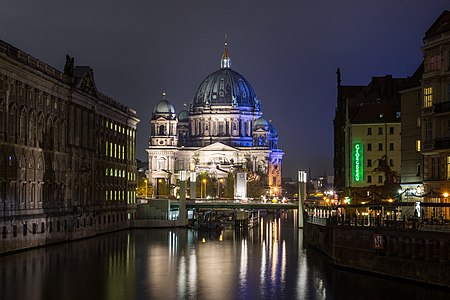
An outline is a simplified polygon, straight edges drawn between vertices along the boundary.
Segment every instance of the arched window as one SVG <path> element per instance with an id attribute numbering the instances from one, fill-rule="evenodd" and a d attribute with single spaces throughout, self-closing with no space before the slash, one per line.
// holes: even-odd
<path id="1" fill-rule="evenodd" d="M 28 161 L 28 167 L 31 169 L 35 168 L 34 167 L 34 157 L 32 156 L 31 155 Z"/>
<path id="2" fill-rule="evenodd" d="M 57 119 L 55 119 L 53 125 L 53 141 L 54 149 L 57 150 L 59 149 L 59 123 Z"/>
<path id="3" fill-rule="evenodd" d="M 165 135 L 165 125 L 161 125 L 160 124 L 159 129 L 158 135 Z"/>
<path id="4" fill-rule="evenodd" d="M 2 96 L 0 95 L 0 141 L 3 141 L 5 137 L 5 131 L 6 117 L 5 100 L 1 98 Z"/>
<path id="5" fill-rule="evenodd" d="M 18 131 L 19 143 L 21 144 L 25 144 L 26 126 L 26 112 L 24 108 L 23 107 L 20 111 L 19 116 L 19 133 Z"/>
<path id="6" fill-rule="evenodd" d="M 66 125 L 64 121 L 63 123 L 62 121 L 60 130 L 61 132 L 60 151 L 65 151 L 66 135 Z"/>
<path id="7" fill-rule="evenodd" d="M 53 145 L 53 136 L 52 119 L 49 115 L 46 120 L 45 132 L 44 139 L 44 143 L 45 147 L 51 148 Z"/>
<path id="8" fill-rule="evenodd" d="M 8 130 L 10 139 L 8 139 L 12 142 L 16 142 L 16 125 L 17 119 L 16 108 L 14 104 L 14 103 L 10 105 L 9 112 L 9 118 L 8 122 L 9 126 Z"/>
<path id="9" fill-rule="evenodd" d="M 30 111 L 29 114 L 29 118 L 28 137 L 28 145 L 33 146 L 35 146 L 36 132 L 36 130 L 40 130 L 36 127 L 36 117 L 34 111 Z"/>
<path id="10" fill-rule="evenodd" d="M 42 147 L 43 145 L 43 141 L 44 123 L 44 118 L 42 112 L 38 117 L 37 134 L 37 145 L 38 147 Z"/>

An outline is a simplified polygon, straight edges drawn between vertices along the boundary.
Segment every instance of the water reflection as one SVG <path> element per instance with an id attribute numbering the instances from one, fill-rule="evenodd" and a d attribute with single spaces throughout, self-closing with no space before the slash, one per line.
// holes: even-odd
<path id="1" fill-rule="evenodd" d="M 225 230 L 218 232 L 198 232 L 181 229 L 164 229 L 124 231 L 72 243 L 58 245 L 0 257 L 0 299 L 376 299 L 403 298 L 418 299 L 428 297 L 435 299 L 450 299 L 448 292 L 361 274 L 334 268 L 324 255 L 303 245 L 302 232 L 297 229 L 295 214 L 280 212 L 276 214 L 267 214 L 262 217 L 260 226 L 248 231 Z"/>

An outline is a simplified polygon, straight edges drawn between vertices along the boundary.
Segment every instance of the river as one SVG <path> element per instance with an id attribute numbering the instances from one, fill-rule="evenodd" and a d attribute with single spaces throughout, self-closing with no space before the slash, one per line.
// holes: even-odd
<path id="1" fill-rule="evenodd" d="M 219 232 L 201 232 L 185 229 L 136 229 L 117 232 L 79 241 L 54 245 L 9 255 L 0 256 L 0 299 L 37 299 L 75 299 L 79 300 L 96 299 L 450 299 L 450 291 L 334 268 L 326 256 L 314 249 L 305 246 L 294 214 L 281 212 L 277 214 L 268 214 L 262 217 L 260 225 L 249 231 L 236 231 L 230 228 Z"/>

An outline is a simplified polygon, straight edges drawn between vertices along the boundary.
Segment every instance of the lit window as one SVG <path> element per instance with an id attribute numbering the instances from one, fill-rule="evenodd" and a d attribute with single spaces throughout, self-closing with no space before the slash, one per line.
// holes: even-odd
<path id="1" fill-rule="evenodd" d="M 424 88 L 424 100 L 423 104 L 424 108 L 427 108 L 432 107 L 432 87 L 428 87 Z"/>
<path id="2" fill-rule="evenodd" d="M 416 151 L 419 152 L 421 151 L 421 140 L 416 140 Z"/>
<path id="3" fill-rule="evenodd" d="M 450 156 L 447 156 L 447 180 L 449 180 L 450 178 Z"/>

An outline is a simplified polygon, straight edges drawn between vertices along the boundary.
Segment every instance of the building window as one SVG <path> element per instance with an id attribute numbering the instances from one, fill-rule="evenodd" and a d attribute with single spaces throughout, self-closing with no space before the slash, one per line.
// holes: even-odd
<path id="1" fill-rule="evenodd" d="M 389 127 L 389 134 L 392 135 L 394 134 L 394 127 Z"/>
<path id="2" fill-rule="evenodd" d="M 447 180 L 450 180 L 450 156 L 447 156 Z"/>
<path id="3" fill-rule="evenodd" d="M 424 127 L 425 125 L 425 141 L 430 141 L 432 140 L 433 130 L 432 124 L 432 120 L 428 119 L 425 122 Z"/>
<path id="4" fill-rule="evenodd" d="M 370 183 L 372 182 L 372 177 L 373 176 L 369 175 L 367 177 L 367 182 Z"/>
<path id="5" fill-rule="evenodd" d="M 367 135 L 372 135 L 372 129 L 373 128 L 369 127 L 367 129 Z"/>
<path id="6" fill-rule="evenodd" d="M 396 119 L 400 119 L 401 117 L 401 113 L 402 112 L 399 111 L 395 112 L 395 117 Z"/>
<path id="7" fill-rule="evenodd" d="M 434 157 L 430 159 L 432 160 L 431 161 L 432 169 L 431 179 L 439 179 L 440 169 L 440 158 L 438 157 Z"/>
<path id="8" fill-rule="evenodd" d="M 380 127 L 378 129 L 378 135 L 383 135 L 383 129 L 384 128 Z"/>
<path id="9" fill-rule="evenodd" d="M 382 177 L 382 175 L 379 175 L 378 178 L 378 183 L 382 183 L 383 182 Z"/>
<path id="10" fill-rule="evenodd" d="M 367 161 L 367 166 L 370 167 L 372 166 L 372 161 L 373 160 L 369 159 Z"/>
<path id="11" fill-rule="evenodd" d="M 421 118 L 422 117 L 418 116 L 417 117 L 416 127 L 419 128 L 421 127 Z"/>
<path id="12" fill-rule="evenodd" d="M 440 70 L 441 68 L 441 55 L 439 54 L 437 54 L 430 57 L 429 66 L 429 71 L 433 71 Z"/>
<path id="13" fill-rule="evenodd" d="M 447 101 L 450 102 L 450 84 L 448 84 L 447 91 L 448 95 L 447 96 Z M 449 57 L 449 65 L 450 63 L 450 56 Z M 450 55 L 450 53 L 448 54 Z"/>
<path id="14" fill-rule="evenodd" d="M 394 151 L 394 143 L 389 143 L 389 151 Z"/>
<path id="15" fill-rule="evenodd" d="M 428 87 L 424 88 L 424 100 L 423 104 L 424 108 L 427 108 L 432 107 L 432 87 Z"/>
<path id="16" fill-rule="evenodd" d="M 373 144 L 369 143 L 367 145 L 367 151 L 372 151 L 372 145 Z"/>
<path id="17" fill-rule="evenodd" d="M 392 168 L 394 165 L 394 160 L 393 159 L 389 159 L 389 164 Z"/>
<path id="18" fill-rule="evenodd" d="M 416 176 L 421 176 L 421 165 L 419 164 L 417 164 L 416 172 Z"/>
<path id="19" fill-rule="evenodd" d="M 383 144 L 382 143 L 378 143 L 378 151 L 383 151 Z"/>

